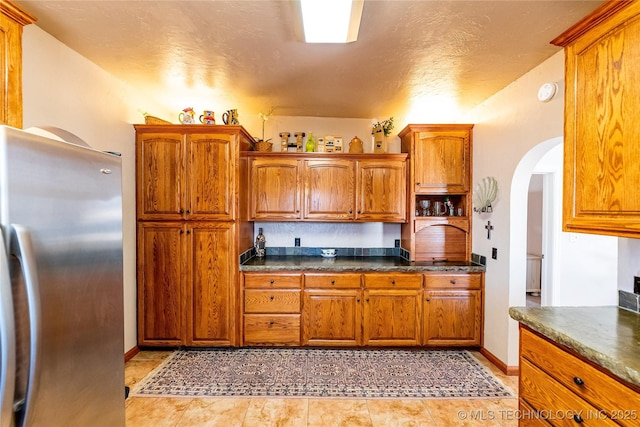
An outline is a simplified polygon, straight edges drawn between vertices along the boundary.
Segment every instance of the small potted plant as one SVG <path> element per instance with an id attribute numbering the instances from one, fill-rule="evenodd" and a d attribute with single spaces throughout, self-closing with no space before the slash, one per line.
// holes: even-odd
<path id="1" fill-rule="evenodd" d="M 260 112 L 259 115 L 262 121 L 262 138 L 258 139 L 258 138 L 255 139 L 255 143 L 256 151 L 272 151 L 272 145 L 271 138 L 265 140 L 265 123 L 273 113 L 275 107 L 271 107 L 268 113 L 264 113 Z"/>

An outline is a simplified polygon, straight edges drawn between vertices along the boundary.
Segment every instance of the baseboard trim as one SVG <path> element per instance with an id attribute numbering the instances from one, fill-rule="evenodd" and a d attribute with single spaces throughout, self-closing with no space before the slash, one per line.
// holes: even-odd
<path id="1" fill-rule="evenodd" d="M 480 353 L 504 373 L 510 376 L 519 376 L 519 366 L 508 366 L 489 351 L 485 347 L 480 348 Z"/>
<path id="2" fill-rule="evenodd" d="M 125 363 L 127 362 L 137 355 L 140 351 L 139 347 L 138 346 L 134 346 L 134 347 L 125 353 L 124 358 Z"/>

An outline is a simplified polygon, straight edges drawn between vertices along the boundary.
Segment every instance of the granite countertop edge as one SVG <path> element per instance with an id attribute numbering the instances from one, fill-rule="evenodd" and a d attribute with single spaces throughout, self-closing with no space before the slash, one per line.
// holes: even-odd
<path id="1" fill-rule="evenodd" d="M 583 357 L 631 384 L 640 387 L 640 363 L 630 366 L 627 361 L 598 349 L 594 343 L 579 339 L 571 331 L 567 331 L 531 314 L 542 308 L 510 307 L 509 312 L 510 317 L 555 342 L 570 348 Z M 570 316 L 576 307 L 543 307 L 547 311 L 562 315 L 566 311 Z M 623 308 L 611 306 L 612 307 L 592 307 L 596 310 L 620 310 L 626 315 L 640 316 L 636 313 Z M 640 345 L 636 342 L 630 342 L 628 352 L 632 359 L 640 350 Z M 590 307 L 580 307 L 588 311 Z"/>
<path id="2" fill-rule="evenodd" d="M 485 272 L 486 266 L 469 262 L 411 262 L 395 257 L 338 257 L 334 259 L 325 259 L 321 257 L 281 256 L 272 257 L 268 256 L 264 259 L 260 260 L 253 258 L 239 265 L 241 272 L 290 271 L 366 272 L 417 272 L 434 271 L 457 272 Z"/>

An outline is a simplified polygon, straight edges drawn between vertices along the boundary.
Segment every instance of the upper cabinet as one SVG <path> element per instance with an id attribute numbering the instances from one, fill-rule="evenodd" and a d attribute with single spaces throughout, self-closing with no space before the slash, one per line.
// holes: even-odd
<path id="1" fill-rule="evenodd" d="M 0 123 L 22 129 L 23 121 L 22 82 L 22 36 L 23 26 L 33 23 L 35 19 L 8 0 L 1 0 L 0 5 L 0 56 L 1 60 L 0 87 Z"/>
<path id="2" fill-rule="evenodd" d="M 138 219 L 151 220 L 178 220 L 182 219 L 231 220 L 235 218 L 234 206 L 235 172 L 237 165 L 237 151 L 242 144 L 248 144 L 250 137 L 240 130 L 227 127 L 210 127 L 198 126 L 187 129 L 185 125 L 168 127 L 137 126 L 137 140 L 136 149 L 138 197 L 137 202 Z"/>
<path id="3" fill-rule="evenodd" d="M 413 141 L 403 141 L 403 145 L 413 143 L 413 153 L 415 160 L 415 166 L 412 184 L 416 193 L 437 193 L 466 192 L 469 188 L 470 140 L 470 130 L 467 126 L 457 129 L 444 129 L 430 126 L 414 130 L 411 136 Z"/>
<path id="4" fill-rule="evenodd" d="M 408 222 L 401 227 L 401 245 L 411 253 L 411 259 L 415 261 L 461 261 L 471 259 L 471 212 L 472 131 L 473 125 L 459 124 L 411 124 L 404 128 L 400 133 L 402 151 L 409 154 L 409 171 L 407 175 L 408 189 Z"/>
<path id="5" fill-rule="evenodd" d="M 640 238 L 640 173 L 639 163 L 640 155 L 640 125 L 637 119 L 640 113 L 640 2 L 609 1 L 551 42 L 565 48 L 565 91 L 563 231 L 613 235 Z"/>
<path id="6" fill-rule="evenodd" d="M 285 221 L 345 222 L 353 221 L 372 222 L 406 222 L 406 154 L 364 155 L 340 154 L 290 154 L 248 152 L 250 160 L 250 220 Z"/>

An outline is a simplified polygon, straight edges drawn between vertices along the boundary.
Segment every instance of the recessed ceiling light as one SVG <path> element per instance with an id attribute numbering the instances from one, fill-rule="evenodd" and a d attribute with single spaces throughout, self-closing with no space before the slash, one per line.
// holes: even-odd
<path id="1" fill-rule="evenodd" d="M 349 43 L 357 40 L 364 0 L 300 0 L 303 24 L 304 35 L 306 43 Z"/>

